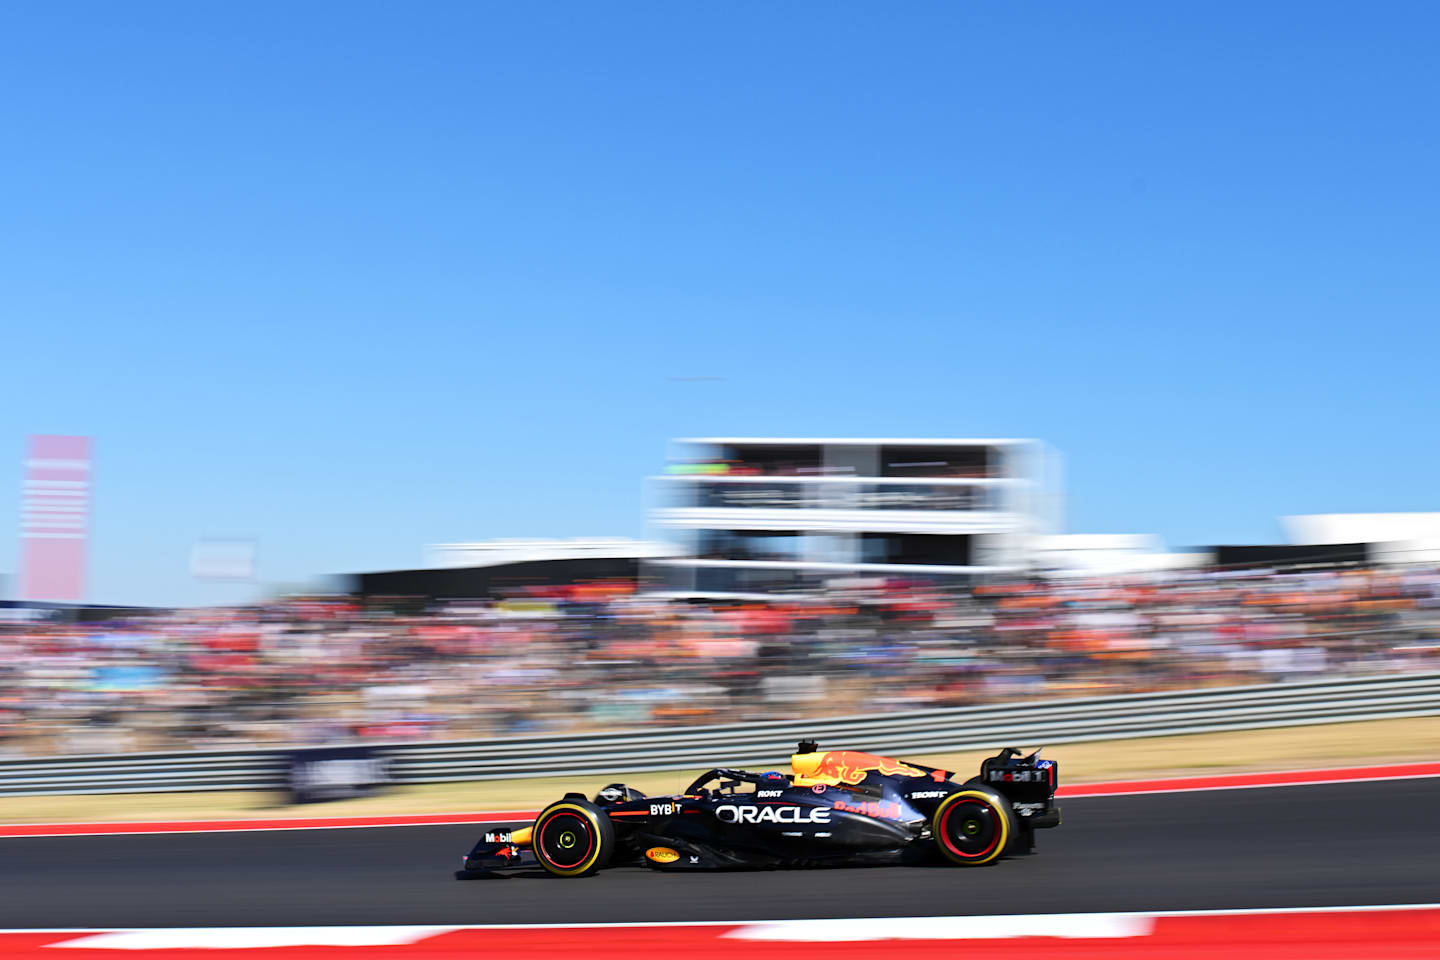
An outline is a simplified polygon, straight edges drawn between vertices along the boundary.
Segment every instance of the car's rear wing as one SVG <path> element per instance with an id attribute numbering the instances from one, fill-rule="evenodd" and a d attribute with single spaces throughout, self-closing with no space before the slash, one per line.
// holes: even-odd
<path id="1" fill-rule="evenodd" d="M 977 780 L 1005 795 L 1017 813 L 1034 827 L 1056 826 L 1059 822 L 1058 809 L 1051 806 L 1058 785 L 1058 765 L 1055 761 L 1039 759 L 1040 749 L 1022 757 L 1020 749 L 1007 747 L 994 756 L 984 759 Z"/>

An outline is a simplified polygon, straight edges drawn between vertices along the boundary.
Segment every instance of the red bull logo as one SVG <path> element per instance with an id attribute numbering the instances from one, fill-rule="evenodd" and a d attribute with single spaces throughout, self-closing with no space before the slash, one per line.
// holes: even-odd
<path id="1" fill-rule="evenodd" d="M 896 759 L 855 751 L 827 751 L 792 755 L 792 768 L 799 784 L 820 783 L 835 785 L 861 783 L 871 771 L 890 776 L 922 776 L 925 772 Z"/>
<path id="2" fill-rule="evenodd" d="M 902 812 L 900 804 L 892 801 L 868 801 L 851 803 L 843 801 L 836 801 L 832 806 L 836 810 L 861 814 L 872 818 L 889 819 L 900 819 Z"/>

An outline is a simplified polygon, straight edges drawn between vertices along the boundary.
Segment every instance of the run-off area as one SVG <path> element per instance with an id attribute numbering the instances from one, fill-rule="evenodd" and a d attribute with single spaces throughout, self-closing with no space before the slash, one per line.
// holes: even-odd
<path id="1" fill-rule="evenodd" d="M 675 957 L 680 952 L 703 955 L 740 950 L 747 956 L 830 959 L 838 948 L 862 948 L 868 957 L 952 956 L 955 951 L 996 951 L 1023 960 L 1057 957 L 1173 958 L 1299 956 L 1320 960 L 1360 957 L 1408 958 L 1433 956 L 1440 939 L 1440 905 L 1400 905 L 1363 908 L 1321 908 L 1307 911 L 1201 912 L 1184 914 L 1104 913 L 801 920 L 719 924 L 472 926 L 364 926 L 140 929 L 121 931 L 0 932 L 0 952 L 9 957 L 54 960 L 58 948 L 72 956 L 147 955 L 173 957 L 256 954 L 269 960 L 332 960 L 352 956 L 421 960 L 482 955 L 578 955 L 598 950 L 643 960 Z"/>

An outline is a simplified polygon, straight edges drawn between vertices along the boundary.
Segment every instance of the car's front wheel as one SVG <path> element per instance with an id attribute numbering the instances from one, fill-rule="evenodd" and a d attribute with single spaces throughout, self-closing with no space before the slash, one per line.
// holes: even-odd
<path id="1" fill-rule="evenodd" d="M 955 864 L 965 866 L 980 866 L 994 862 L 1004 854 L 1018 831 L 1017 820 L 1008 800 L 997 792 L 982 786 L 972 786 L 951 794 L 938 805 L 931 818 L 931 835 L 945 859 Z"/>
<path id="2" fill-rule="evenodd" d="M 568 799 L 554 803 L 542 810 L 534 822 L 531 844 L 534 855 L 543 868 L 555 876 L 578 877 L 599 869 L 608 863 L 614 851 L 615 843 L 614 828 L 607 814 L 588 800 Z"/>

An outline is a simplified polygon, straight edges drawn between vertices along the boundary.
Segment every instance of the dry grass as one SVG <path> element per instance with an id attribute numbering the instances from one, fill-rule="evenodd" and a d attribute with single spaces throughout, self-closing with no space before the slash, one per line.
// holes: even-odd
<path id="1" fill-rule="evenodd" d="M 1050 748 L 1045 755 L 1060 762 L 1064 783 L 1126 778 L 1435 760 L 1440 759 L 1440 716 L 1173 737 L 1068 744 Z M 395 789 L 379 796 L 331 803 L 285 806 L 281 795 L 252 792 L 0 798 L 0 823 L 187 819 L 295 816 L 311 817 L 533 809 L 571 789 L 592 793 L 607 780 L 603 777 L 546 778 L 422 785 Z M 699 771 L 672 771 L 615 777 L 650 794 L 672 793 L 682 788 Z M 989 750 L 937 755 L 908 755 L 909 759 L 957 771 L 974 771 Z"/>

